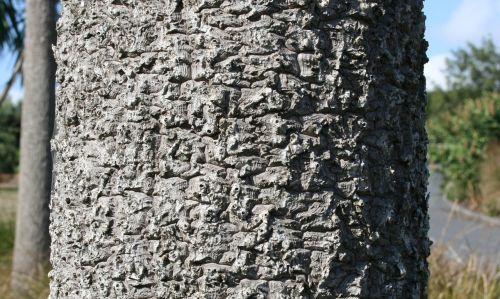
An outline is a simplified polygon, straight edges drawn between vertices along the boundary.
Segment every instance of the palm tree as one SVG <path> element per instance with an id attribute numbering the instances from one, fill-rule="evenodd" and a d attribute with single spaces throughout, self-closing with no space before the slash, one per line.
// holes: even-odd
<path id="1" fill-rule="evenodd" d="M 23 45 L 23 33 L 22 26 L 23 20 L 15 6 L 13 0 L 2 0 L 0 3 L 0 51 L 1 51 L 7 48 L 14 51 L 19 52 Z"/>
<path id="2" fill-rule="evenodd" d="M 14 252 L 12 280 L 12 288 L 15 293 L 22 293 L 28 289 L 32 280 L 38 278 L 48 261 L 50 245 L 50 238 L 48 233 L 49 219 L 49 202 L 51 189 L 52 163 L 50 147 L 50 140 L 52 133 L 54 115 L 55 85 L 55 64 L 51 46 L 55 43 L 55 25 L 56 17 L 54 0 L 26 0 L 26 30 L 23 71 L 24 79 L 24 96 L 22 108 L 21 133 L 20 185 L 17 212 L 16 238 Z"/>
<path id="3" fill-rule="evenodd" d="M 426 142 L 424 123 L 425 98 L 423 68 L 425 58 L 423 0 L 379 1 L 364 0 L 314 1 L 292 0 L 254 1 L 157 0 L 143 1 L 94 1 L 66 0 L 63 6 L 56 53 L 60 89 L 56 106 L 57 131 L 52 142 L 56 158 L 51 220 L 52 251 L 51 298 L 426 298 L 428 241 Z"/>
<path id="4" fill-rule="evenodd" d="M 12 0 L 2 0 L 0 3 L 0 52 L 1 52 L 7 49 L 17 53 L 17 57 L 13 72 L 0 95 L 0 108 L 5 98 L 6 100 L 9 91 L 17 76 L 21 72 L 22 62 L 22 56 L 21 54 L 23 46 L 23 39 L 24 33 L 22 29 L 23 20 Z"/>

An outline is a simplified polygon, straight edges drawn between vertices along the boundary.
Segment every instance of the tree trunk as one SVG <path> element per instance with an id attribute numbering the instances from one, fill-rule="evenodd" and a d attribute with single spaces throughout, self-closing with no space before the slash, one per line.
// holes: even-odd
<path id="1" fill-rule="evenodd" d="M 58 127 L 53 143 L 56 158 L 51 230 L 52 248 L 51 298 L 425 298 L 428 274 L 426 258 L 429 252 L 426 188 L 426 135 L 424 127 L 425 81 L 423 74 L 426 48 L 421 0 L 348 1 L 276 0 L 239 1 L 207 0 L 95 1 L 65 0 L 57 50 L 59 91 L 56 122 Z"/>
<path id="2" fill-rule="evenodd" d="M 26 34 L 23 69 L 24 79 L 24 97 L 22 107 L 21 135 L 20 185 L 17 212 L 17 222 L 13 266 L 12 287 L 15 292 L 26 290 L 33 279 L 39 278 L 40 272 L 49 262 L 50 241 L 49 232 L 49 204 L 51 188 L 52 168 L 50 141 L 54 119 L 55 83 L 55 63 L 51 46 L 55 43 L 56 34 L 55 21 L 55 0 L 27 0 L 26 5 Z"/>

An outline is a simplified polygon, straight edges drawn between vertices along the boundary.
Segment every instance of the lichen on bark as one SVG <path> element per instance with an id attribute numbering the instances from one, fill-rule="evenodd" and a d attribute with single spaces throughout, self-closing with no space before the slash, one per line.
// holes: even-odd
<path id="1" fill-rule="evenodd" d="M 51 298 L 425 298 L 428 273 L 426 258 L 429 252 L 426 186 L 425 80 L 422 74 L 426 48 L 421 0 L 382 1 L 318 0 L 206 0 L 94 1 L 66 0 L 58 27 L 59 36 L 56 56 L 58 64 L 57 132 L 52 142 L 56 161 L 51 220 L 52 250 Z"/>

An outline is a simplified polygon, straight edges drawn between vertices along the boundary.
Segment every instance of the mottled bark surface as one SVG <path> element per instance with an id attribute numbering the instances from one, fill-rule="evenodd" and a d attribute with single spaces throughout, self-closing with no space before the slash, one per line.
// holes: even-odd
<path id="1" fill-rule="evenodd" d="M 426 298 L 427 258 L 429 251 L 426 191 L 426 135 L 424 127 L 425 81 L 423 74 L 426 44 L 423 39 L 423 0 L 338 1 L 282 0 L 232 1 L 214 0 L 89 1 L 63 0 L 63 16 L 59 23 L 57 131 L 52 145 L 57 159 L 51 223 L 52 247 L 51 298 Z"/>
<path id="2" fill-rule="evenodd" d="M 52 160 L 50 148 L 54 118 L 55 84 L 55 62 L 52 47 L 55 43 L 56 31 L 55 0 L 27 0 L 26 5 L 26 32 L 23 69 L 24 89 L 24 97 L 22 107 L 21 147 L 20 168 L 20 184 L 16 220 L 17 218 L 12 280 L 12 287 L 15 292 L 23 292 L 28 288 L 33 279 L 38 279 L 41 269 L 48 264 L 50 240 L 49 235 L 49 205 L 51 188 L 52 168 Z"/>

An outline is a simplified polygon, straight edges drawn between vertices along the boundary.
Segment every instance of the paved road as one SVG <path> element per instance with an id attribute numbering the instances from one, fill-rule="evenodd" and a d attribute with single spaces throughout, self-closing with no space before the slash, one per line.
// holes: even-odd
<path id="1" fill-rule="evenodd" d="M 451 257 L 461 262 L 465 260 L 469 254 L 474 254 L 480 261 L 491 265 L 496 263 L 500 267 L 500 225 L 495 225 L 481 220 L 474 217 L 470 217 L 456 211 L 455 206 L 444 201 L 440 188 L 443 177 L 436 173 L 431 173 L 429 181 L 429 188 L 430 198 L 429 202 L 430 224 L 430 238 L 436 244 L 444 245 L 449 250 Z"/>

